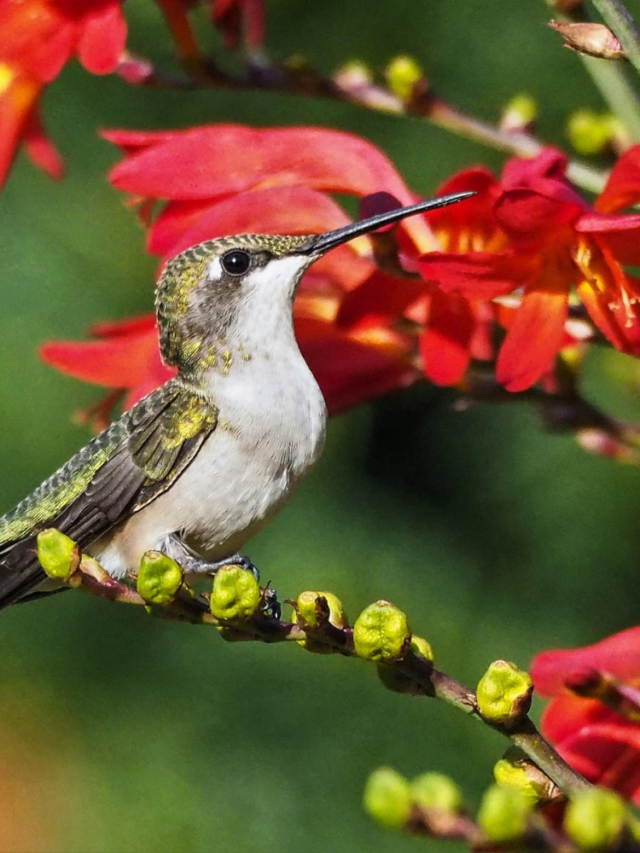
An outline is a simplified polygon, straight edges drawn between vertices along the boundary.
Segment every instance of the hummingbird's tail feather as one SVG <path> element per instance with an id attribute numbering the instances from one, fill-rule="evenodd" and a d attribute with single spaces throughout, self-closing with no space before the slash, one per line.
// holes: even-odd
<path id="1" fill-rule="evenodd" d="M 46 580 L 47 576 L 40 566 L 36 549 L 37 545 L 35 535 L 23 539 L 4 544 L 0 549 L 0 610 L 24 598 Z"/>

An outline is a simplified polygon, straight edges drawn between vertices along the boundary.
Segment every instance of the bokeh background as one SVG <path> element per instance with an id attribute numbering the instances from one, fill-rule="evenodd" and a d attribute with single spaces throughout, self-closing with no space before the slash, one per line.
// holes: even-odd
<path id="1" fill-rule="evenodd" d="M 504 745 L 498 736 L 437 703 L 396 695 L 381 689 L 372 667 L 291 648 L 224 644 L 213 631 L 155 621 L 139 611 L 72 593 L 3 612 L 0 617 L 0 850 L 78 853 L 341 851 L 405 851 L 420 843 L 377 828 L 360 809 L 363 784 L 370 770 L 386 762 L 409 776 L 432 768 L 455 776 L 475 804 Z M 454 411 L 452 393 L 424 385 L 332 420 L 325 456 L 288 508 L 248 549 L 284 599 L 306 588 L 334 590 L 352 615 L 380 596 L 407 610 L 415 630 L 431 639 L 440 667 L 473 685 L 489 662 L 501 656 L 525 666 L 541 648 L 589 643 L 640 620 L 637 583 L 640 554 L 640 470 L 588 455 L 568 437 L 543 432 L 535 412 L 521 403 Z M 164 128 L 233 120 L 258 125 L 316 124 L 358 132 L 385 150 L 414 189 L 427 195 L 453 171 L 480 162 L 499 169 L 503 156 L 418 121 L 367 113 L 355 107 L 269 94 L 207 92 L 177 93 L 133 89 L 116 79 L 91 77 L 73 63 L 46 95 L 45 118 L 69 165 L 68 178 L 57 186 L 21 159 L 0 200 L 0 510 L 7 510 L 89 439 L 86 429 L 73 424 L 70 415 L 102 392 L 55 373 L 37 359 L 37 345 L 50 338 L 81 338 L 90 322 L 149 311 L 156 262 L 143 253 L 143 232 L 104 177 L 118 153 L 95 135 L 99 127 Z M 511 96 L 526 90 L 541 101 L 540 136 L 563 146 L 566 116 L 577 106 L 602 106 L 579 62 L 544 25 L 549 12 L 542 0 L 443 3 L 438 0 L 269 0 L 268 46 L 276 57 L 300 52 L 327 72 L 355 56 L 379 68 L 397 53 L 410 52 L 424 64 L 439 93 L 464 110 L 493 121 Z M 622 355 L 592 354 L 584 383 L 591 398 L 625 417 L 640 417 L 640 371 Z M 169 38 L 156 7 L 148 0 L 129 0 L 130 46 L 172 68 Z M 432 851 L 457 848 L 432 842 Z"/>

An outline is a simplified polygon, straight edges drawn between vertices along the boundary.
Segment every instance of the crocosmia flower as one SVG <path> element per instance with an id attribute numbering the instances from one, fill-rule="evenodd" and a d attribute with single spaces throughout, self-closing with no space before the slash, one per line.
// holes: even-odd
<path id="1" fill-rule="evenodd" d="M 121 0 L 0 0 L 0 153 L 0 188 L 4 182 L 18 148 L 23 143 L 32 160 L 55 178 L 62 174 L 62 163 L 59 156 L 43 132 L 39 112 L 39 101 L 44 88 L 56 78 L 68 60 L 76 54 L 86 70 L 96 74 L 109 73 L 117 67 L 125 44 L 127 30 L 121 8 Z"/>
<path id="2" fill-rule="evenodd" d="M 536 689 L 541 695 L 552 697 L 542 719 L 542 729 L 565 759 L 590 781 L 613 789 L 640 805 L 640 679 L 640 626 L 619 633 L 591 646 L 575 649 L 543 652 L 534 659 L 531 672 Z"/>

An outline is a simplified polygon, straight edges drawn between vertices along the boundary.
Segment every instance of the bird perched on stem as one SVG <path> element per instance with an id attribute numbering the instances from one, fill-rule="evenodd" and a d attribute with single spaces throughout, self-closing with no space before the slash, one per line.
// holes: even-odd
<path id="1" fill-rule="evenodd" d="M 474 193 L 457 193 L 389 211 L 320 235 L 294 236 L 242 235 L 210 240 L 186 250 L 168 262 L 158 282 L 156 308 L 163 361 L 177 368 L 177 375 L 136 404 L 0 520 L 0 607 L 53 590 L 36 557 L 36 536 L 44 528 L 56 528 L 73 539 L 115 578 L 137 570 L 143 553 L 154 548 L 174 557 L 189 574 L 213 574 L 222 564 L 239 563 L 252 570 L 254 566 L 237 552 L 286 503 L 299 480 L 317 461 L 325 441 L 326 409 L 319 387 L 302 357 L 295 338 L 292 313 L 295 292 L 305 270 L 327 251 L 356 237 L 415 214 L 461 201 Z"/>

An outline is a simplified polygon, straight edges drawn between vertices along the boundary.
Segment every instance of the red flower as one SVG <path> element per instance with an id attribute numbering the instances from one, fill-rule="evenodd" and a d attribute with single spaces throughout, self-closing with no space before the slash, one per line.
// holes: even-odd
<path id="1" fill-rule="evenodd" d="M 157 198 L 170 199 L 149 229 L 150 251 L 161 253 L 165 259 L 200 241 L 234 233 L 317 233 L 340 227 L 350 220 L 327 192 L 339 192 L 363 195 L 384 189 L 406 204 L 415 200 L 387 158 L 371 144 L 351 135 L 321 129 L 257 130 L 236 126 L 223 126 L 164 133 L 109 132 L 106 137 L 122 146 L 128 157 L 111 172 L 112 183 L 140 198 L 146 218 Z M 301 347 L 319 382 L 332 413 L 419 379 L 414 335 L 389 328 L 384 322 L 369 322 L 366 329 L 341 329 L 335 320 L 345 293 L 366 281 L 392 284 L 399 279 L 380 272 L 372 258 L 370 238 L 363 237 L 328 254 L 316 263 L 304 278 L 295 307 L 296 330 Z M 129 405 L 163 379 L 151 317 L 129 327 L 110 326 L 106 339 L 91 343 L 49 343 L 42 349 L 44 359 L 70 375 L 129 391 L 124 404 Z M 436 244 L 425 219 L 417 217 L 402 223 L 401 230 L 415 253 Z"/>
<path id="2" fill-rule="evenodd" d="M 497 317 L 496 307 L 486 301 L 470 300 L 457 294 L 445 292 L 437 286 L 437 277 L 428 274 L 422 277 L 390 279 L 380 275 L 369 278 L 344 298 L 338 317 L 338 324 L 347 329 L 366 329 L 371 322 L 391 324 L 401 319 L 416 322 L 424 374 L 438 385 L 453 385 L 463 378 L 471 359 L 488 360 L 494 356 L 491 328 Z M 462 204 L 436 210 L 428 218 L 437 240 L 437 247 L 452 252 L 463 252 L 470 249 L 496 252 L 509 242 L 493 217 L 493 207 L 500 194 L 500 186 L 489 172 L 480 168 L 473 168 L 459 173 L 438 188 L 436 195 L 472 190 L 477 194 Z M 444 258 L 443 252 L 423 254 L 420 245 L 400 234 L 404 265 L 421 273 L 422 260 L 436 255 Z M 476 296 L 481 298 L 482 278 L 479 273 L 475 275 Z M 503 289 L 506 294 L 514 288 L 510 279 Z M 461 255 L 451 254 L 454 263 Z"/>
<path id="3" fill-rule="evenodd" d="M 543 695 L 553 697 L 543 716 L 542 729 L 564 758 L 590 781 L 613 789 L 640 805 L 640 691 L 636 689 L 640 682 L 640 627 L 621 632 L 593 645 L 577 649 L 548 651 L 537 656 L 533 662 L 531 672 L 536 689 Z"/>
<path id="4" fill-rule="evenodd" d="M 0 30 L 2 37 L 0 44 L 0 188 L 5 180 L 19 145 L 24 143 L 32 160 L 54 177 L 59 177 L 63 169 L 61 159 L 42 131 L 38 109 L 38 104 L 43 88 L 55 79 L 69 59 L 76 53 L 86 69 L 97 75 L 112 72 L 118 64 L 126 40 L 126 25 L 121 12 L 121 0 L 0 0 Z"/>
<path id="5" fill-rule="evenodd" d="M 427 279 L 433 279 L 443 291 L 472 301 L 498 298 L 516 290 L 522 293 L 521 303 L 510 326 L 497 363 L 497 379 L 512 391 L 523 390 L 539 380 L 550 368 L 563 341 L 571 291 L 575 289 L 597 327 L 619 350 L 640 353 L 640 325 L 635 306 L 640 290 L 638 281 L 624 271 L 623 264 L 635 264 L 639 258 L 640 215 L 614 215 L 610 212 L 637 196 L 629 177 L 640 155 L 638 146 L 622 156 L 594 210 L 590 208 L 565 179 L 566 158 L 551 148 L 532 160 L 510 160 L 504 171 L 500 192 L 492 207 L 491 216 L 506 247 L 499 252 L 470 240 L 464 248 L 454 244 L 453 251 L 429 253 L 419 260 L 420 273 Z"/>

